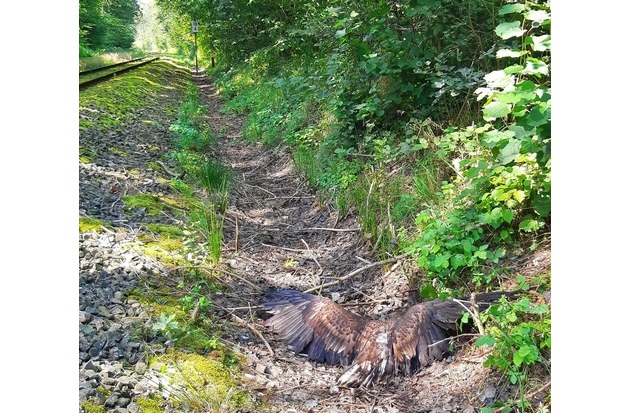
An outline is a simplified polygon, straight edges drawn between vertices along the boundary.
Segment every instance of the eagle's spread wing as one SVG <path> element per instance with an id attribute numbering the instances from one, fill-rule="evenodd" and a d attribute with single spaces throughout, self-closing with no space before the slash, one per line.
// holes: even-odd
<path id="1" fill-rule="evenodd" d="M 408 374 L 437 360 L 441 360 L 449 347 L 446 330 L 456 330 L 456 323 L 471 305 L 471 301 L 455 300 L 435 300 L 415 305 L 400 317 L 387 320 L 369 320 L 342 308 L 329 299 L 291 290 L 284 290 L 274 294 L 272 301 L 263 304 L 263 308 L 272 313 L 273 317 L 265 321 L 265 325 L 291 345 L 296 353 L 306 351 L 310 359 L 331 364 L 353 364 L 338 380 L 339 384 L 349 386 L 366 385 L 383 377 L 399 374 Z M 514 293 L 497 292 L 478 295 L 476 301 L 481 311 L 504 295 L 511 297 Z"/>
<path id="2" fill-rule="evenodd" d="M 330 299 L 290 290 L 283 290 L 274 294 L 271 301 L 262 305 L 264 309 L 275 315 L 264 322 L 271 331 L 278 333 L 280 338 L 286 341 L 297 354 L 305 350 L 311 360 L 332 364 L 340 364 L 347 365 L 354 359 L 356 352 L 355 346 L 359 335 L 368 321 L 362 317 L 346 310 L 336 304 Z"/>

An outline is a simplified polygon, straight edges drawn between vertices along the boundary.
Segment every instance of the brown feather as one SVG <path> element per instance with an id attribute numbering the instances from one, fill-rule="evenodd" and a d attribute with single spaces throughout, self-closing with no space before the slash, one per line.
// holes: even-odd
<path id="1" fill-rule="evenodd" d="M 447 331 L 457 331 L 457 323 L 464 311 L 472 305 L 470 301 L 436 300 L 418 304 L 408 309 L 402 316 L 387 320 L 368 320 L 341 307 L 329 299 L 291 290 L 283 290 L 274 294 L 271 301 L 263 304 L 263 308 L 274 315 L 264 322 L 268 328 L 291 346 L 296 353 L 305 352 L 311 360 L 332 364 L 352 365 L 338 380 L 338 384 L 346 386 L 362 386 L 398 374 L 409 374 L 430 364 L 435 360 L 441 360 L 449 348 Z M 491 303 L 502 296 L 513 297 L 516 293 L 494 292 L 477 295 L 476 302 L 481 311 L 487 309 Z"/>

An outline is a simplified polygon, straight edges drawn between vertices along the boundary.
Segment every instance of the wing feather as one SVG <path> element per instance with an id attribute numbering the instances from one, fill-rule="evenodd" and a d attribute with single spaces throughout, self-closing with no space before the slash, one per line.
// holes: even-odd
<path id="1" fill-rule="evenodd" d="M 305 351 L 310 359 L 331 364 L 349 364 L 355 356 L 355 343 L 366 322 L 364 318 L 341 307 L 328 298 L 307 294 L 292 290 L 283 290 L 274 294 L 271 301 L 263 304 L 263 308 L 274 315 L 265 322 L 265 326 L 277 334 L 291 346 L 296 353 Z"/>

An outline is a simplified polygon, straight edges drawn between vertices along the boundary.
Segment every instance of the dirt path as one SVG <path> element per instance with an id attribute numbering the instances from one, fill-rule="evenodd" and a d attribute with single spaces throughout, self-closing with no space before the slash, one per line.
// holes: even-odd
<path id="1" fill-rule="evenodd" d="M 290 152 L 285 148 L 269 148 L 241 139 L 242 121 L 239 117 L 220 113 L 221 102 L 208 77 L 198 77 L 196 81 L 203 91 L 203 98 L 209 109 L 209 122 L 214 131 L 226 131 L 220 138 L 218 157 L 233 169 L 225 232 L 223 259 L 234 274 L 231 293 L 212 299 L 234 319 L 233 315 L 250 324 L 251 329 L 237 323 L 227 335 L 249 359 L 249 371 L 246 375 L 254 381 L 260 398 L 265 401 L 268 411 L 353 412 L 436 412 L 453 411 L 472 412 L 504 395 L 505 390 L 497 385 L 498 377 L 482 367 L 485 354 L 460 353 L 455 359 L 437 363 L 411 377 L 398 378 L 388 385 L 380 385 L 368 390 L 339 389 L 334 382 L 344 369 L 310 362 L 304 357 L 294 355 L 286 346 L 264 330 L 260 313 L 255 309 L 264 299 L 264 293 L 279 288 L 290 288 L 304 291 L 343 276 L 376 260 L 364 239 L 354 216 L 341 217 L 321 199 L 308 188 L 292 167 Z M 348 304 L 350 310 L 376 318 L 386 316 L 407 304 L 410 289 L 409 280 L 415 275 L 409 261 L 369 269 L 342 283 L 322 290 L 322 294 Z M 276 354 L 272 356 L 265 344 L 254 333 L 252 328 L 262 333 Z"/>

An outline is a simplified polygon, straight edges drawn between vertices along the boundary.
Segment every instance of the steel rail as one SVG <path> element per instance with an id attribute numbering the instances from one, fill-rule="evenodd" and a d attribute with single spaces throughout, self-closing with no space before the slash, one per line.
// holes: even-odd
<path id="1" fill-rule="evenodd" d="M 145 65 L 149 63 L 153 62 L 159 59 L 159 57 L 154 57 L 134 65 L 128 66 L 116 71 L 98 77 L 83 81 L 79 83 L 79 89 L 81 90 L 85 88 L 109 79 L 115 76 Z M 126 64 L 133 61 L 128 61 L 122 63 Z M 119 66 L 122 64 L 117 64 L 109 67 L 115 66 Z M 136 61 L 141 59 L 134 59 Z M 142 58 L 143 59 L 147 58 Z"/>

